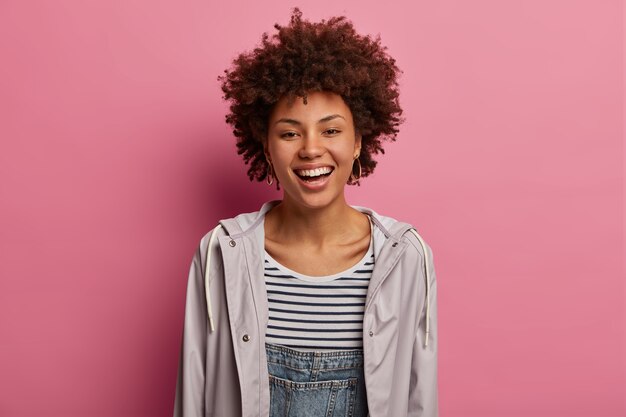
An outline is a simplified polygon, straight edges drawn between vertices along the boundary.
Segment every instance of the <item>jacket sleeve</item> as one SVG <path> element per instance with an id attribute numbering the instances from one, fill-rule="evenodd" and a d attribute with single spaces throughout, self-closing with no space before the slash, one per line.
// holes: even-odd
<path id="1" fill-rule="evenodd" d="M 206 244 L 201 244 L 207 240 L 204 238 L 193 257 L 189 274 L 186 295 L 183 332 L 178 369 L 178 373 L 175 396 L 174 417 L 203 417 L 205 406 L 205 376 L 207 328 L 208 324 L 202 260 L 202 252 Z"/>
<path id="2" fill-rule="evenodd" d="M 437 285 L 431 248 L 426 244 L 430 283 L 429 295 L 430 305 L 430 318 L 428 343 L 425 348 L 426 328 L 426 303 L 424 303 L 419 320 L 417 333 L 414 340 L 412 356 L 409 399 L 408 417 L 438 417 L 437 354 L 438 339 L 437 334 Z M 425 274 L 420 274 L 424 280 L 424 288 L 426 284 Z"/>

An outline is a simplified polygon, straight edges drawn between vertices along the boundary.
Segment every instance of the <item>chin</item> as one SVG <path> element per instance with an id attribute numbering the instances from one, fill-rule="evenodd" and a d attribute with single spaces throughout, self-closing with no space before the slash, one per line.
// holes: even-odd
<path id="1" fill-rule="evenodd" d="M 341 198 L 342 194 L 319 193 L 321 194 L 312 194 L 308 195 L 304 194 L 298 194 L 296 198 L 292 197 L 288 198 L 294 203 L 299 206 L 309 209 L 319 209 L 327 207 L 331 205 Z"/>
<path id="2" fill-rule="evenodd" d="M 287 176 L 286 181 L 281 183 L 284 191 L 283 200 L 288 199 L 293 205 L 307 209 L 321 209 L 335 204 L 339 201 L 345 201 L 345 186 L 343 187 L 337 183 L 338 179 L 336 176 L 339 173 L 335 169 L 331 175 L 328 182 L 318 187 L 308 187 L 302 184 L 301 180 L 297 177 L 293 176 Z"/>

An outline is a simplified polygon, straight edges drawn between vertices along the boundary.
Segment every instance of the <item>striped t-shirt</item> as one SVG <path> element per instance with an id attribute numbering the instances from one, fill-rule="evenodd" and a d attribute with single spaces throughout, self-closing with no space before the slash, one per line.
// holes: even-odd
<path id="1" fill-rule="evenodd" d="M 300 351 L 350 349 L 362 349 L 363 317 L 367 290 L 374 265 L 373 238 L 371 238 L 368 250 L 359 262 L 347 270 L 328 276 L 309 276 L 298 273 L 280 264 L 265 251 L 265 282 L 267 291 L 269 308 L 269 320 L 266 333 L 266 342 L 286 346 Z"/>

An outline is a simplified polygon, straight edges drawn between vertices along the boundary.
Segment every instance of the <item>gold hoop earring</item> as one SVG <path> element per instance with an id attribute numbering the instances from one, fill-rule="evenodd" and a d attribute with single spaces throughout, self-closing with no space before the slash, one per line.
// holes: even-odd
<path id="1" fill-rule="evenodd" d="M 354 161 L 353 164 L 352 171 L 350 177 L 351 182 L 353 182 L 359 179 L 360 179 L 362 173 L 362 169 L 359 157 L 359 155 L 358 154 L 355 158 L 355 160 L 358 164 L 358 176 L 355 177 L 353 174 L 354 170 Z"/>

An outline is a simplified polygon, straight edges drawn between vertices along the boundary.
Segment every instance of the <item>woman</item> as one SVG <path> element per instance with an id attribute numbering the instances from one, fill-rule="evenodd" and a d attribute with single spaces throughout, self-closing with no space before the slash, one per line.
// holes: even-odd
<path id="1" fill-rule="evenodd" d="M 249 177 L 283 188 L 283 199 L 265 203 L 259 211 L 223 220 L 202 238 L 192 263 L 188 284 L 184 329 L 176 393 L 174 416 L 349 416 L 364 417 L 437 416 L 436 283 L 431 250 L 411 225 L 379 214 L 369 208 L 348 205 L 343 192 L 346 184 L 353 184 L 372 173 L 376 165 L 372 155 L 382 151 L 381 140 L 394 140 L 401 122 L 397 86 L 398 69 L 378 40 L 358 35 L 344 16 L 317 23 L 306 22 L 296 7 L 288 27 L 276 26 L 278 33 L 271 38 L 265 33 L 261 45 L 250 53 L 241 54 L 220 80 L 231 111 L 226 120 L 233 126 L 239 152 L 250 165 Z"/>

